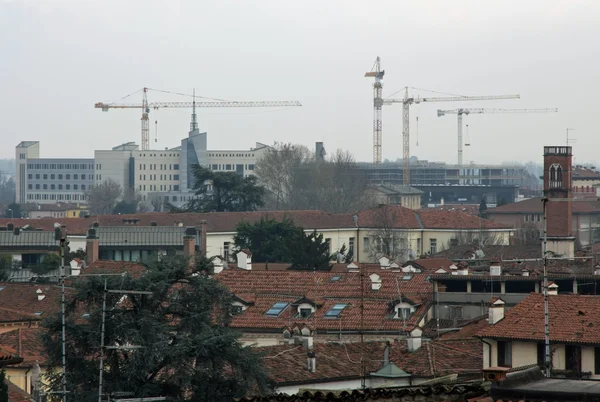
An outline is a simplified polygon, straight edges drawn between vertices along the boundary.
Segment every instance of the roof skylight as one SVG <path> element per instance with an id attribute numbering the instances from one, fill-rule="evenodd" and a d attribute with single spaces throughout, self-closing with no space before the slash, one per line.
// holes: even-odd
<path id="1" fill-rule="evenodd" d="M 265 315 L 270 316 L 279 316 L 281 313 L 290 303 L 286 302 L 276 302 L 265 314 Z"/>
<path id="2" fill-rule="evenodd" d="M 338 318 L 341 313 L 348 305 L 348 304 L 341 303 L 339 304 L 335 304 L 325 315 L 326 318 Z"/>

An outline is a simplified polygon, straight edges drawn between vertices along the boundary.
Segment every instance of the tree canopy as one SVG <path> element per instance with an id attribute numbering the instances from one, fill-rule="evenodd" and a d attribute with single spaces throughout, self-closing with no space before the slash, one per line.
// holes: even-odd
<path id="1" fill-rule="evenodd" d="M 100 183 L 93 185 L 87 192 L 86 194 L 88 201 L 89 210 L 92 215 L 100 215 L 111 214 L 118 202 L 123 197 L 123 190 L 120 184 L 110 178 Z"/>
<path id="2" fill-rule="evenodd" d="M 66 350 L 68 373 L 67 381 L 70 399 L 85 402 L 98 400 L 100 331 L 102 316 L 102 297 L 106 297 L 105 346 L 132 345 L 140 347 L 135 349 L 105 348 L 104 393 L 131 392 L 133 397 L 167 396 L 169 401 L 228 401 L 246 395 L 249 390 L 265 391 L 267 382 L 267 375 L 261 364 L 261 358 L 252 348 L 242 346 L 239 339 L 240 334 L 230 327 L 231 298 L 229 292 L 216 281 L 205 274 L 213 263 L 199 256 L 192 267 L 184 257 L 165 257 L 148 265 L 146 273 L 138 280 L 131 277 L 106 277 L 108 289 L 144 291 L 152 295 L 128 293 L 125 300 L 122 293 L 104 293 L 104 279 L 93 277 L 76 281 L 77 292 L 67 305 L 66 323 L 67 327 Z M 61 318 L 57 314 L 45 322 L 49 333 L 43 338 L 48 355 L 50 389 L 57 392 L 61 387 Z"/>
<path id="3" fill-rule="evenodd" d="M 7 218 L 21 218 L 22 216 L 21 206 L 18 204 L 13 202 L 8 205 L 4 212 L 4 217 Z"/>
<path id="4" fill-rule="evenodd" d="M 330 246 L 324 239 L 322 234 L 313 233 L 307 234 L 291 220 L 287 219 L 280 221 L 273 219 L 261 218 L 261 220 L 254 223 L 242 222 L 237 225 L 234 239 L 235 251 L 246 249 L 251 250 L 253 262 L 262 263 L 276 262 L 283 263 L 290 263 L 294 269 L 327 270 L 331 268 L 331 261 L 335 256 L 330 256 Z"/>
<path id="5" fill-rule="evenodd" d="M 195 165 L 193 172 L 195 181 L 194 189 L 197 197 L 189 201 L 184 209 L 171 208 L 173 212 L 213 212 L 242 211 L 253 211 L 264 205 L 264 197 L 265 191 L 263 187 L 257 183 L 257 177 L 251 176 L 244 177 L 234 172 L 216 172 L 199 165 Z"/>

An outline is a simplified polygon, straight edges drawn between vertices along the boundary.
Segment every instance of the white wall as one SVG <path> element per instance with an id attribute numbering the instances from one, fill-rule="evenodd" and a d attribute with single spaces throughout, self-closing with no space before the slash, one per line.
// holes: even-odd
<path id="1" fill-rule="evenodd" d="M 518 367 L 537 363 L 537 343 L 533 342 L 512 342 L 512 367 Z"/>
<path id="2" fill-rule="evenodd" d="M 134 184 L 135 190 L 139 192 L 143 201 L 148 201 L 148 192 L 163 192 L 174 191 L 178 187 L 181 191 L 181 178 L 180 151 L 176 150 L 166 150 L 162 151 L 150 150 L 138 150 L 131 152 L 135 159 L 134 168 Z"/>

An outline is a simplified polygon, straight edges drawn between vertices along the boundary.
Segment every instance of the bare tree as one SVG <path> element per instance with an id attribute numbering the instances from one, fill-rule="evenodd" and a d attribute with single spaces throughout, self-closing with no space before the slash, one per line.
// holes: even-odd
<path id="1" fill-rule="evenodd" d="M 255 168 L 255 173 L 259 179 L 260 184 L 264 186 L 267 192 L 267 198 L 265 201 L 265 206 L 270 209 L 289 209 L 291 204 L 295 187 L 296 173 L 298 169 L 310 163 L 314 158 L 313 154 L 306 146 L 287 143 L 276 143 L 270 148 L 269 148 L 257 162 Z"/>
<path id="2" fill-rule="evenodd" d="M 374 263 L 384 256 L 396 261 L 404 262 L 412 257 L 410 252 L 407 232 L 400 229 L 396 229 L 396 224 L 400 219 L 397 208 L 386 206 L 382 206 L 371 210 L 372 216 L 370 224 L 373 228 L 367 235 L 369 246 L 368 250 L 369 259 Z"/>
<path id="3" fill-rule="evenodd" d="M 292 203 L 293 209 L 302 209 L 323 210 L 330 213 L 348 213 L 360 211 L 370 206 L 369 195 L 369 184 L 365 172 L 359 169 L 351 153 L 341 150 L 337 150 L 330 159 L 320 162 L 315 161 L 300 169 L 296 173 L 293 202 Z"/>
<path id="4" fill-rule="evenodd" d="M 453 247 L 464 245 L 476 245 L 480 247 L 491 245 L 501 245 L 505 244 L 503 235 L 499 233 L 486 231 L 470 231 L 458 230 L 449 241 L 437 251 L 441 251 L 449 249 Z"/>
<path id="5" fill-rule="evenodd" d="M 518 244 L 523 245 L 539 245 L 541 236 L 540 230 L 535 223 L 529 222 L 522 222 L 520 226 L 517 229 L 515 240 Z"/>
<path id="6" fill-rule="evenodd" d="M 111 214 L 117 203 L 122 198 L 123 194 L 121 185 L 112 179 L 108 179 L 99 184 L 96 184 L 89 189 L 86 193 L 88 201 L 89 210 L 92 215 Z"/>

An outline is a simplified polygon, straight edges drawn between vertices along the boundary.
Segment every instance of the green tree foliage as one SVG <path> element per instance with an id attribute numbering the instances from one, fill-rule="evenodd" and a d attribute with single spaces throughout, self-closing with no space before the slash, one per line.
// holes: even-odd
<path id="1" fill-rule="evenodd" d="M 0 171 L 0 204 L 4 205 L 15 201 L 16 191 L 16 187 L 14 179 L 6 174 Z"/>
<path id="2" fill-rule="evenodd" d="M 279 221 L 272 219 L 261 218 L 261 220 L 255 223 L 241 222 L 237 225 L 234 240 L 236 252 L 245 249 L 252 251 L 252 261 L 257 263 L 276 262 L 289 262 L 290 254 L 290 249 L 296 246 L 295 242 L 303 234 L 302 229 L 295 225 L 292 220 L 286 219 Z"/>
<path id="3" fill-rule="evenodd" d="M 51 271 L 55 270 L 59 268 L 60 261 L 60 257 L 57 253 L 52 253 L 44 256 L 40 264 L 32 267 L 33 272 L 39 275 L 43 275 Z"/>
<path id="4" fill-rule="evenodd" d="M 19 204 L 13 202 L 8 205 L 4 212 L 4 217 L 7 218 L 20 218 L 22 217 L 22 213 L 21 208 Z"/>
<path id="5" fill-rule="evenodd" d="M 189 201 L 184 209 L 179 209 L 171 207 L 172 212 L 216 212 L 239 211 L 253 211 L 264 205 L 264 200 L 265 191 L 263 187 L 258 184 L 256 177 L 252 176 L 243 177 L 235 172 L 215 172 L 200 165 L 196 165 L 193 172 L 195 181 L 194 191 L 197 197 Z"/>
<path id="6" fill-rule="evenodd" d="M 0 281 L 5 281 L 9 279 L 10 275 L 10 270 L 16 268 L 16 265 L 11 254 L 0 254 Z"/>
<path id="7" fill-rule="evenodd" d="M 123 198 L 123 190 L 120 184 L 110 178 L 98 184 L 96 184 L 89 189 L 86 194 L 88 201 L 89 210 L 91 215 L 99 215 L 110 214 L 115 207 L 119 199 Z"/>
<path id="8" fill-rule="evenodd" d="M 227 401 L 244 396 L 250 391 L 265 391 L 267 382 L 266 373 L 261 364 L 261 358 L 252 348 L 242 346 L 239 339 L 240 334 L 230 327 L 231 298 L 228 290 L 203 273 L 210 268 L 211 262 L 200 256 L 194 266 L 190 266 L 187 260 L 181 257 L 170 257 L 148 264 L 146 273 L 138 280 L 128 276 L 121 278 L 107 278 L 108 289 L 123 289 L 151 292 L 151 295 L 129 294 L 124 302 L 120 293 L 106 293 L 105 346 L 133 344 L 142 348 L 130 350 L 105 349 L 104 393 L 133 392 L 132 397 L 166 396 L 169 401 Z M 67 381 L 71 400 L 85 402 L 97 401 L 100 336 L 104 279 L 92 277 L 77 283 L 77 292 L 67 305 L 67 365 L 70 369 Z M 54 392 L 61 389 L 61 324 L 60 315 L 55 315 L 45 322 L 48 332 L 44 339 L 49 368 L 48 377 L 50 387 Z"/>
<path id="9" fill-rule="evenodd" d="M 314 232 L 307 235 L 302 228 L 298 226 L 292 221 L 288 219 L 281 221 L 263 218 L 259 221 L 254 223 L 242 222 L 236 227 L 236 234 L 234 238 L 235 251 L 246 249 L 251 250 L 253 262 L 262 263 L 274 262 L 291 263 L 294 269 L 324 270 L 331 269 L 330 261 L 336 257 L 329 254 L 329 246 L 321 234 Z"/>
<path id="10" fill-rule="evenodd" d="M 324 241 L 323 234 L 319 234 L 315 231 L 307 235 L 303 233 L 295 243 L 294 247 L 290 248 L 290 261 L 293 269 L 304 270 L 329 270 L 331 267 L 331 260 L 336 258 L 336 255 L 330 255 L 330 247 L 328 243 Z"/>
<path id="11" fill-rule="evenodd" d="M 116 204 L 112 212 L 114 214 L 132 214 L 136 213 L 138 203 L 134 201 L 135 202 L 127 202 L 123 200 Z"/>
<path id="12" fill-rule="evenodd" d="M 479 206 L 479 217 L 483 218 L 487 218 L 487 214 L 488 208 L 484 198 L 482 199 Z"/>
<path id="13" fill-rule="evenodd" d="M 3 368 L 0 372 L 0 402 L 9 402 L 9 388 L 8 383 L 6 377 L 6 373 L 4 369 Z"/>

